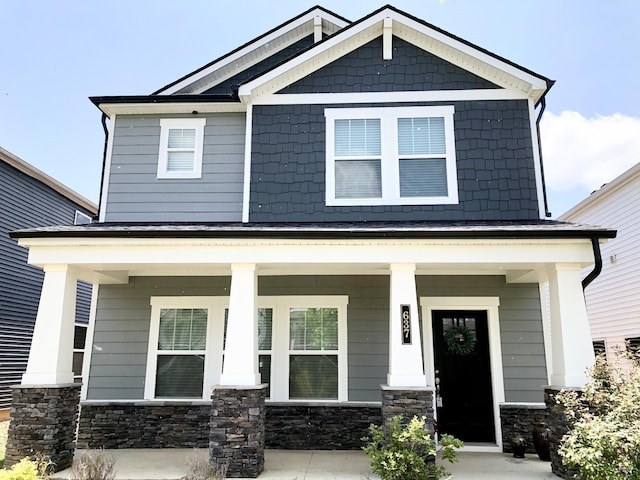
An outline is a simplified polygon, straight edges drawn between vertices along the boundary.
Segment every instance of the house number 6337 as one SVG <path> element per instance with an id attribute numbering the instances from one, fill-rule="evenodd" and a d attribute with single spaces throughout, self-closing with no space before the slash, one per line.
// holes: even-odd
<path id="1" fill-rule="evenodd" d="M 402 344 L 411 344 L 411 322 L 410 305 L 401 305 L 401 312 L 402 334 Z"/>

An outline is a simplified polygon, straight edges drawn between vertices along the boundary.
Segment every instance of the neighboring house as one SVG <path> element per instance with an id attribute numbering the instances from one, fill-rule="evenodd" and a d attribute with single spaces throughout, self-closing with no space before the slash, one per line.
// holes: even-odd
<path id="1" fill-rule="evenodd" d="M 57 225 L 68 225 L 88 223 L 97 212 L 96 205 L 4 149 L 0 148 L 0 419 L 8 419 L 11 402 L 10 386 L 19 384 L 26 368 L 44 274 L 42 269 L 27 264 L 28 249 L 18 246 L 17 240 L 9 238 L 9 232 L 20 229 Z M 89 316 L 91 286 L 82 282 L 78 288 L 78 297 L 76 317 L 76 335 L 73 368 L 76 378 L 80 381 L 85 334 Z"/>
<path id="2" fill-rule="evenodd" d="M 640 224 L 634 214 L 640 210 L 640 163 L 597 190 L 558 218 L 564 221 L 605 225 L 618 231 L 617 238 L 602 246 L 602 272 L 586 291 L 586 301 L 594 347 L 598 351 L 606 351 L 607 357 L 613 360 L 618 352 L 625 350 L 627 341 L 636 350 L 640 345 L 640 283 L 638 274 L 640 268 Z"/>
<path id="3" fill-rule="evenodd" d="M 358 448 L 367 425 L 397 413 L 436 416 L 440 432 L 457 434 L 472 450 L 506 450 L 514 429 L 526 429 L 545 412 L 543 385 L 580 387 L 594 358 L 581 282 L 582 269 L 592 264 L 600 240 L 615 236 L 612 230 L 546 220 L 545 189 L 538 143 L 538 115 L 552 81 L 388 5 L 353 23 L 317 6 L 150 95 L 91 98 L 109 121 L 99 221 L 87 226 L 32 229 L 15 234 L 30 251 L 30 262 L 45 269 L 45 286 L 40 305 L 50 316 L 38 326 L 43 349 L 31 358 L 23 380 L 25 396 L 39 384 L 59 385 L 59 395 L 71 402 L 76 394 L 64 386 L 71 378 L 64 348 L 43 341 L 71 328 L 66 300 L 77 277 L 95 284 L 96 302 L 87 338 L 92 348 L 85 363 L 77 446 L 84 448 L 209 447 L 213 459 L 227 459 L 233 476 L 257 476 L 262 469 L 264 446 L 279 448 Z M 550 332 L 544 332 L 542 286 L 549 281 Z M 17 458 L 18 446 L 6 458 Z"/>

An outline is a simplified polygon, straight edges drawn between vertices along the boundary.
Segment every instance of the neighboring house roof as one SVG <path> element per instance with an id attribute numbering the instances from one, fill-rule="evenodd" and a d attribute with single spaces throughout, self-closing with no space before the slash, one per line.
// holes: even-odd
<path id="1" fill-rule="evenodd" d="M 26 162 L 10 152 L 0 147 L 0 160 L 32 178 L 46 185 L 73 202 L 89 211 L 95 215 L 98 209 L 97 205 L 76 192 L 35 167 Z"/>
<path id="2" fill-rule="evenodd" d="M 553 221 L 542 220 L 526 222 L 426 222 L 367 222 L 366 226 L 354 223 L 261 224 L 241 223 L 207 224 L 198 225 L 188 224 L 136 225 L 108 224 L 102 223 L 78 226 L 43 227 L 12 232 L 11 236 L 17 238 L 36 238 L 40 237 L 55 238 L 119 237 L 138 238 L 231 238 L 244 237 L 303 238 L 307 239 L 318 238 L 474 238 L 541 238 L 615 238 L 616 231 L 595 226 Z"/>
<path id="3" fill-rule="evenodd" d="M 105 113 L 149 113 L 159 110 L 155 104 L 173 103 L 172 110 L 164 113 L 185 113 L 195 104 L 209 103 L 207 112 L 231 108 L 229 102 L 244 103 L 257 96 L 269 95 L 328 64 L 369 41 L 380 36 L 390 38 L 392 34 L 407 41 L 495 84 L 499 87 L 533 99 L 537 104 L 555 82 L 547 78 L 393 7 L 387 5 L 352 23 L 320 7 L 315 7 L 231 52 L 147 96 L 111 96 L 91 97 L 91 101 Z M 242 70 L 254 65 L 306 35 L 314 34 L 315 43 L 239 84 L 239 89 L 224 95 L 199 95 Z M 319 27 L 322 35 L 316 35 Z M 197 111 L 205 112 L 200 106 Z"/>
<path id="4" fill-rule="evenodd" d="M 559 220 L 568 220 L 580 215 L 583 211 L 596 205 L 605 198 L 614 194 L 631 182 L 640 177 L 640 162 L 620 175 L 610 182 L 605 184 L 599 189 L 593 192 L 586 198 L 559 216 Z"/>

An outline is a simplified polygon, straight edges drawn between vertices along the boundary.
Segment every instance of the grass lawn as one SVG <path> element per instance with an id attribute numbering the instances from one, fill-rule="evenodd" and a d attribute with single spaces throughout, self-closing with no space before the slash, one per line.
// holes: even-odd
<path id="1" fill-rule="evenodd" d="M 2 468 L 4 464 L 5 452 L 9 422 L 5 421 L 6 422 L 0 422 L 0 468 Z"/>

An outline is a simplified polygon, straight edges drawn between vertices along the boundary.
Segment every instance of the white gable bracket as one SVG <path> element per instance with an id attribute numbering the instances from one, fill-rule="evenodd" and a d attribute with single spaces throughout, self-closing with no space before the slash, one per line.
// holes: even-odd
<path id="1" fill-rule="evenodd" d="M 314 34 L 314 43 L 316 43 L 322 40 L 322 19 L 320 16 L 316 16 L 315 18 L 314 16 L 314 24 L 313 28 Z"/>
<path id="2" fill-rule="evenodd" d="M 392 60 L 392 20 L 389 16 L 383 19 L 383 60 Z"/>

